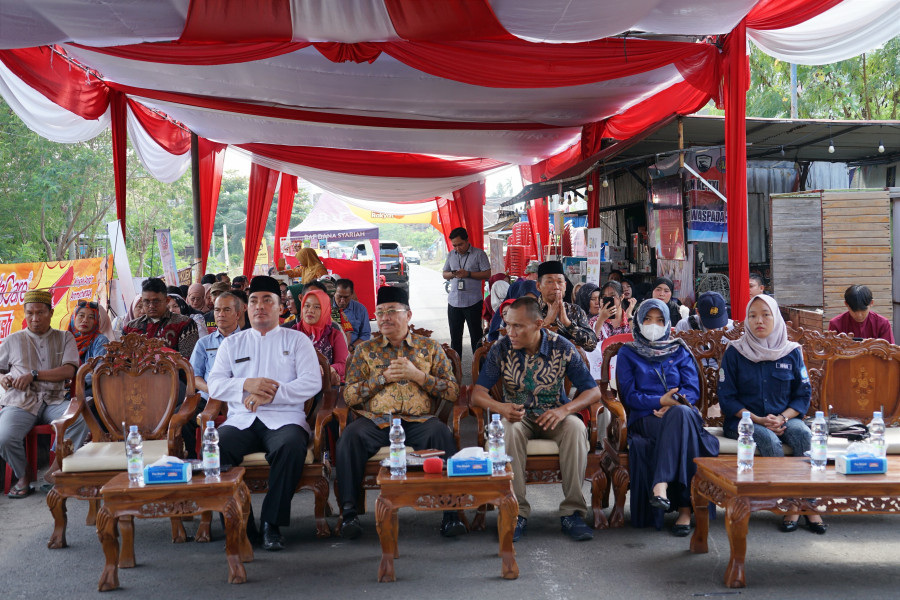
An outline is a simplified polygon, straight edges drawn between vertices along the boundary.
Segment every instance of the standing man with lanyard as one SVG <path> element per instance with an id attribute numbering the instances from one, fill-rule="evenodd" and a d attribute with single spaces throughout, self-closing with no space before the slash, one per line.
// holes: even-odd
<path id="1" fill-rule="evenodd" d="M 483 301 L 482 282 L 490 277 L 491 273 L 489 258 L 482 249 L 471 246 L 466 229 L 459 226 L 450 232 L 449 238 L 454 250 L 450 252 L 443 267 L 443 276 L 445 280 L 451 280 L 448 303 L 448 318 L 451 341 L 451 346 L 462 358 L 462 341 L 464 324 L 468 326 L 473 355 L 483 335 L 481 315 Z"/>

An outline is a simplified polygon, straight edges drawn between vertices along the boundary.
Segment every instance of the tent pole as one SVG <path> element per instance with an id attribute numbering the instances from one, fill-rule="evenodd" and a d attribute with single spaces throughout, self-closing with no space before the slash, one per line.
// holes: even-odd
<path id="1" fill-rule="evenodd" d="M 200 180 L 200 166 L 198 136 L 193 132 L 191 132 L 191 161 L 192 183 L 193 226 L 194 248 L 193 270 L 192 282 L 199 282 L 202 277 L 201 268 L 202 238 Z"/>

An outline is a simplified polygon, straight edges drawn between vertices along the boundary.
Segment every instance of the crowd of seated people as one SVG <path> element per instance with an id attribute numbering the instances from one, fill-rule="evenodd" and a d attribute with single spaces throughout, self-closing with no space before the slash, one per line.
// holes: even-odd
<path id="1" fill-rule="evenodd" d="M 290 500 L 304 463 L 291 457 L 312 443 L 303 405 L 321 392 L 321 378 L 341 388 L 352 419 L 337 440 L 335 462 L 344 537 L 354 539 L 364 532 L 358 504 L 366 462 L 387 442 L 387 414 L 402 418 L 410 447 L 456 453 L 457 447 L 448 426 L 435 415 L 440 401 L 456 402 L 462 388 L 440 343 L 410 330 L 412 311 L 407 291 L 383 285 L 377 292 L 375 319 L 380 336 L 372 337 L 368 310 L 356 300 L 353 280 L 320 281 L 325 267 L 313 253 L 301 253 L 301 268 L 276 277 L 211 275 L 190 286 L 169 287 L 160 279 L 147 279 L 126 314 L 111 322 L 104 306 L 80 301 L 63 332 L 48 327 L 54 306 L 46 292 L 28 292 L 25 302 L 27 328 L 0 344 L 0 455 L 14 470 L 16 482 L 8 497 L 21 498 L 33 492 L 26 470 L 22 438 L 33 425 L 58 418 L 69 404 L 66 385 L 79 365 L 105 353 L 105 343 L 131 333 L 162 340 L 166 347 L 190 360 L 200 393 L 226 402 L 230 408 L 221 433 L 222 456 L 237 466 L 245 454 L 265 450 L 273 473 L 261 515 L 263 548 L 280 551 L 285 545 L 280 529 L 289 523 Z M 589 448 L 581 411 L 597 401 L 602 341 L 626 333 L 630 340 L 618 353 L 618 394 L 627 412 L 632 525 L 661 527 L 665 512 L 677 512 L 671 533 L 683 537 L 691 531 L 690 482 L 696 457 L 718 455 L 718 441 L 705 430 L 697 406 L 701 379 L 688 348 L 673 332 L 732 329 L 725 297 L 713 291 L 699 296 L 694 314 L 674 296 L 675 283 L 661 276 L 647 289 L 650 297 L 640 302 L 637 284 L 615 272 L 602 284 L 590 282 L 571 288 L 559 261 L 529 264 L 527 275 L 510 283 L 506 273 L 492 277 L 483 309 L 491 322 L 482 344 L 492 344 L 472 388 L 471 403 L 502 415 L 514 474 L 523 472 L 528 439 L 551 439 L 559 446 L 563 499 L 559 507 L 562 533 L 577 541 L 592 539 L 582 485 Z M 765 292 L 763 278 L 753 275 L 743 337 L 731 343 L 722 360 L 719 391 L 725 436 L 735 438 L 741 412 L 750 411 L 759 454 L 783 457 L 785 444 L 801 455 L 810 445 L 810 432 L 803 419 L 810 407 L 810 386 L 800 347 L 789 341 L 776 300 Z M 844 293 L 848 311 L 832 319 L 828 328 L 857 337 L 880 337 L 893 343 L 889 321 L 872 311 L 873 298 L 869 288 L 854 285 Z M 519 507 L 514 539 L 521 540 L 532 512 L 523 475 L 512 480 Z M 439 531 L 448 538 L 467 532 L 454 510 L 445 512 Z M 87 429 L 77 421 L 69 430 L 76 448 L 86 440 Z M 799 527 L 798 514 L 787 514 L 778 526 L 787 533 Z M 810 516 L 804 526 L 821 535 L 827 529 L 820 517 Z M 321 374 L 315 352 L 325 356 L 331 372 Z M 491 398 L 489 391 L 501 382 L 503 399 Z M 567 378 L 578 392 L 570 399 L 563 383 Z M 584 365 L 577 348 L 589 355 L 589 365 Z M 36 343 L 47 351 L 28 351 Z M 45 478 L 52 484 L 53 465 Z"/>

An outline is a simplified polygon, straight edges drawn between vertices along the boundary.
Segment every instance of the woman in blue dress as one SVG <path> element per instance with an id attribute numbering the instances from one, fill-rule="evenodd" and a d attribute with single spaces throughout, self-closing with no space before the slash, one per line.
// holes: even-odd
<path id="1" fill-rule="evenodd" d="M 718 388 L 719 403 L 724 419 L 724 435 L 735 440 L 738 436 L 737 428 L 743 411 L 749 411 L 754 424 L 754 440 L 760 456 L 784 457 L 784 444 L 791 447 L 794 456 L 802 456 L 811 448 L 811 432 L 802 420 L 810 408 L 811 388 L 800 345 L 788 340 L 786 325 L 774 297 L 762 294 L 751 299 L 747 306 L 744 336 L 730 344 L 724 353 Z M 818 514 L 805 518 L 806 527 L 815 533 L 824 534 L 827 528 Z M 792 532 L 798 529 L 799 514 L 788 513 L 779 526 L 783 532 Z"/>
<path id="2" fill-rule="evenodd" d="M 668 305 L 657 299 L 647 299 L 639 306 L 632 328 L 634 341 L 623 346 L 618 352 L 617 375 L 619 396 L 628 413 L 628 439 L 632 526 L 643 527 L 652 524 L 661 529 L 663 513 L 673 509 L 679 513 L 671 532 L 680 538 L 689 535 L 691 527 L 691 507 L 690 482 L 696 470 L 694 457 L 718 455 L 718 440 L 703 429 L 702 416 L 694 406 L 700 397 L 699 377 L 694 358 L 682 340 L 672 339 Z"/>

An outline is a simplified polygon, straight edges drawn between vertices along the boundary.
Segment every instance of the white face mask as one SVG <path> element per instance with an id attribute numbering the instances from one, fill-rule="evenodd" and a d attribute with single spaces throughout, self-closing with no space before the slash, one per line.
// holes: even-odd
<path id="1" fill-rule="evenodd" d="M 666 332 L 666 328 L 664 325 L 652 324 L 645 325 L 641 325 L 640 330 L 641 334 L 650 341 L 654 341 L 658 340 L 664 336 Z"/>

